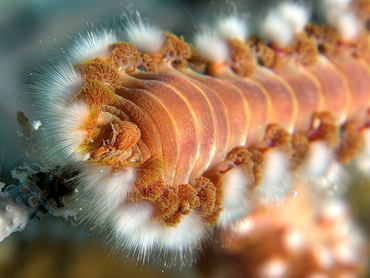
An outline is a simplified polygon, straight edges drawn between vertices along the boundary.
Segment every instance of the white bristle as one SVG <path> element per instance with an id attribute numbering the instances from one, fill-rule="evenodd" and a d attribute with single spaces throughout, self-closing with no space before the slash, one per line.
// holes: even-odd
<path id="1" fill-rule="evenodd" d="M 320 177 L 324 175 L 328 168 L 332 158 L 332 154 L 330 149 L 326 146 L 325 142 L 321 142 L 317 141 L 318 142 L 312 142 L 310 145 L 308 154 L 305 161 L 307 164 L 309 172 L 309 176 L 310 175 L 316 178 L 316 177 Z"/>
<path id="2" fill-rule="evenodd" d="M 195 251 L 199 247 L 201 242 L 205 237 L 209 236 L 210 231 L 205 222 L 197 211 L 193 211 L 188 215 L 184 216 L 181 222 L 175 228 L 165 229 L 164 237 L 161 237 L 161 240 L 160 244 L 169 250 L 185 250 L 189 248 Z"/>
<path id="3" fill-rule="evenodd" d="M 159 233 L 156 234 L 157 229 L 147 230 L 147 235 L 139 234 L 145 232 L 143 228 L 149 227 L 151 225 L 155 226 L 160 224 L 154 222 L 150 219 L 155 212 L 155 208 L 152 203 L 144 200 L 145 201 L 131 202 L 124 203 L 114 211 L 112 219 L 114 222 L 114 230 L 118 232 L 120 239 L 118 240 L 124 240 L 128 237 L 136 233 L 137 235 L 130 241 L 134 244 L 139 244 L 140 239 L 142 244 L 149 247 L 141 247 L 144 249 L 150 249 L 154 241 L 157 241 L 160 235 Z M 128 246 L 130 249 L 135 248 L 139 248 L 136 246 Z"/>
<path id="4" fill-rule="evenodd" d="M 358 169 L 362 173 L 367 177 L 370 177 L 370 129 L 368 128 L 367 128 L 363 130 L 362 134 L 363 142 L 362 147 L 359 153 L 359 154 L 355 160 L 355 164 Z"/>
<path id="5" fill-rule="evenodd" d="M 350 6 L 352 1 L 350 0 L 343 0 L 337 1 L 331 0 L 327 0 L 323 2 L 323 8 L 326 19 L 331 26 L 337 30 L 340 35 L 341 41 L 347 42 L 351 41 L 355 39 L 359 33 L 361 29 L 361 25 L 360 21 L 357 17 L 352 11 Z"/>
<path id="6" fill-rule="evenodd" d="M 71 50 L 72 60 L 73 63 L 81 61 L 90 58 L 101 57 L 106 58 L 109 54 L 109 45 L 118 41 L 116 36 L 113 31 L 104 30 L 102 31 L 89 32 L 85 35 L 79 34 L 80 38 Z"/>
<path id="7" fill-rule="evenodd" d="M 342 40 L 346 42 L 354 40 L 358 35 L 360 31 L 360 24 L 355 14 L 347 12 L 342 14 L 337 18 L 336 27 L 338 31 Z"/>
<path id="8" fill-rule="evenodd" d="M 78 185 L 76 188 L 78 190 L 78 194 L 77 198 L 81 198 L 81 203 L 88 207 L 89 212 L 94 219 L 96 217 L 94 213 L 105 215 L 109 215 L 121 205 L 128 198 L 129 194 L 133 192 L 134 184 L 136 177 L 134 168 L 130 167 L 124 167 L 117 170 L 108 165 L 96 165 L 92 163 L 87 163 L 80 167 L 80 173 L 77 177 Z"/>
<path id="9" fill-rule="evenodd" d="M 205 29 L 196 35 L 194 41 L 194 45 L 198 52 L 205 60 L 210 61 L 216 63 L 220 63 L 225 62 L 228 58 L 228 48 L 226 42 L 218 37 L 215 33 L 210 30 Z"/>
<path id="10" fill-rule="evenodd" d="M 70 158 L 72 162 L 78 162 L 86 160 L 89 156 L 80 149 L 79 148 L 81 144 L 85 141 L 88 136 L 88 132 L 82 129 L 83 124 L 87 121 L 90 113 L 90 107 L 84 103 L 78 102 L 74 102 L 74 103 L 64 107 L 61 105 L 59 109 L 56 109 L 49 125 L 56 125 L 51 127 L 50 133 L 48 139 L 52 141 L 54 145 L 50 146 L 59 154 L 53 153 L 52 149 L 49 153 L 52 155 L 51 159 L 63 159 Z M 58 131 L 59 135 L 51 134 L 55 132 Z M 65 162 L 59 161 L 63 164 Z"/>
<path id="11" fill-rule="evenodd" d="M 139 14 L 137 14 L 137 20 L 133 19 L 129 20 L 127 25 L 125 28 L 128 41 L 134 44 L 139 51 L 150 54 L 150 55 L 154 55 L 160 51 L 162 47 L 164 40 L 163 32 L 157 27 L 149 24 L 142 21 Z"/>
<path id="12" fill-rule="evenodd" d="M 332 27 L 336 27 L 336 23 L 340 15 L 346 12 L 348 12 L 350 4 L 351 4 L 352 0 L 325 0 L 321 2 L 322 13 L 324 14 L 325 18 Z"/>
<path id="13" fill-rule="evenodd" d="M 320 192 L 325 192 L 331 195 L 332 194 L 343 191 L 347 182 L 347 174 L 345 170 L 341 164 L 335 160 L 334 156 L 332 152 L 327 146 L 325 142 L 318 141 L 310 143 L 308 154 L 299 171 L 299 176 L 310 186 L 314 189 Z"/>
<path id="14" fill-rule="evenodd" d="M 37 116 L 37 122 L 42 123 L 41 127 L 37 129 L 37 135 L 42 154 L 42 159 L 47 159 L 47 164 L 54 165 L 64 165 L 78 162 L 87 159 L 87 155 L 77 148 L 87 137 L 87 133 L 81 129 L 83 124 L 88 118 L 90 112 L 87 105 L 77 101 L 72 103 L 72 96 L 78 92 L 81 88 L 83 83 L 80 73 L 73 69 L 72 65 L 68 63 L 60 63 L 58 64 L 46 64 L 43 69 L 37 76 L 35 83 L 31 85 L 31 89 L 35 96 L 38 100 L 38 104 L 35 108 L 35 113 Z"/>
<path id="15" fill-rule="evenodd" d="M 217 29 L 217 33 L 220 38 L 236 38 L 241 40 L 244 41 L 246 40 L 249 34 L 248 33 L 248 27 L 246 21 L 236 16 L 230 16 L 228 17 L 222 18 L 218 23 Z"/>
<path id="16" fill-rule="evenodd" d="M 310 16 L 309 9 L 306 7 L 298 3 L 290 2 L 284 2 L 280 4 L 279 4 L 277 8 L 277 14 L 285 21 L 289 24 L 294 31 L 295 32 L 299 32 L 303 31 L 308 21 Z"/>
<path id="17" fill-rule="evenodd" d="M 69 98 L 80 90 L 83 84 L 83 81 L 80 73 L 74 69 L 72 63 L 59 62 L 45 65 L 42 66 L 43 71 L 38 74 L 36 78 L 35 84 L 33 84 L 32 88 L 35 92 L 35 96 L 39 98 L 43 102 L 48 102 L 48 106 L 52 106 L 52 108 L 59 107 L 62 105 L 60 102 L 65 103 Z M 49 113 L 53 113 L 51 110 Z"/>
<path id="18" fill-rule="evenodd" d="M 232 221 L 244 216 L 250 212 L 254 206 L 253 203 L 253 197 L 250 188 L 248 188 L 252 183 L 251 177 L 247 176 L 245 171 L 242 167 L 238 166 L 226 172 L 225 175 L 224 188 L 223 209 L 220 215 L 219 224 L 221 226 L 225 226 Z"/>
<path id="19" fill-rule="evenodd" d="M 148 256 L 155 251 L 159 252 L 161 255 L 151 259 L 163 262 L 167 267 L 176 264 L 182 264 L 195 260 L 202 241 L 210 237 L 210 229 L 204 222 L 200 215 L 195 211 L 184 217 L 179 225 L 175 227 L 167 227 L 166 224 L 157 222 L 150 219 L 152 215 L 152 208 L 150 204 L 142 201 L 137 203 L 131 203 L 117 211 L 117 216 L 112 223 L 114 227 L 114 238 L 117 249 L 124 248 L 130 250 L 141 259 L 148 259 Z"/>
<path id="20" fill-rule="evenodd" d="M 279 202 L 283 200 L 291 190 L 292 184 L 292 180 L 289 174 L 289 161 L 286 155 L 277 148 L 272 148 L 265 153 L 265 157 L 263 165 L 262 176 L 260 183 L 255 190 L 256 198 L 265 204 Z"/>
<path id="21" fill-rule="evenodd" d="M 276 11 L 270 11 L 261 26 L 261 32 L 263 36 L 264 36 L 278 47 L 283 48 L 287 47 L 294 39 L 294 31 L 289 23 L 282 18 Z"/>

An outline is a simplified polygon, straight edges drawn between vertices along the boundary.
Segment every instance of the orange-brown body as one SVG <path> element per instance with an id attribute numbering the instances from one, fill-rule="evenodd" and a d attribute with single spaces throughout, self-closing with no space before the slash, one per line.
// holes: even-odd
<path id="1" fill-rule="evenodd" d="M 259 184 L 264 151 L 278 146 L 291 161 L 293 170 L 297 168 L 307 152 L 309 141 L 324 140 L 336 154 L 339 161 L 349 161 L 360 148 L 360 130 L 365 127 L 370 100 L 370 72 L 368 63 L 353 54 L 353 49 L 344 45 L 338 45 L 332 54 L 318 53 L 314 35 L 308 40 L 308 33 L 298 37 L 297 45 L 307 45 L 306 50 L 293 46 L 285 51 L 269 49 L 270 67 L 258 65 L 254 56 L 256 49 L 252 40 L 246 44 L 236 40 L 229 40 L 230 52 L 234 55 L 229 62 L 219 64 L 205 63 L 206 75 L 196 72 L 189 68 L 188 64 L 203 63 L 183 40 L 167 33 L 162 51 L 156 55 L 140 54 L 131 44 L 121 43 L 111 46 L 110 57 L 86 61 L 79 65 L 87 81 L 101 83 L 108 88 L 97 93 L 80 94 L 80 98 L 88 102 L 90 106 L 111 115 L 102 117 L 92 112 L 85 126 L 90 135 L 84 147 L 91 155 L 95 162 L 112 165 L 118 169 L 130 164 L 138 168 L 138 193 L 132 199 L 136 201 L 144 199 L 157 202 L 166 219 L 171 218 L 170 225 L 175 225 L 185 213 L 184 206 L 192 203 L 198 209 L 202 207 L 202 201 L 217 204 L 214 213 L 221 211 L 223 176 L 228 170 L 241 164 L 248 173 L 253 171 L 254 188 Z M 138 129 L 134 136 L 125 135 L 109 124 L 114 119 L 115 124 L 124 121 L 133 122 L 133 130 Z M 240 146 L 250 149 L 251 155 L 241 155 L 240 161 L 227 159 L 228 153 Z M 118 138 L 128 147 L 124 151 L 111 142 Z M 350 122 L 350 128 L 343 128 L 344 138 L 339 137 L 339 127 Z M 180 187 L 190 184 L 193 189 L 180 194 Z M 210 184 L 214 187 L 212 194 L 203 194 Z M 103 145 L 99 146 L 90 142 L 103 140 Z M 153 169 L 153 178 L 144 165 L 150 165 L 149 172 Z M 203 175 L 209 182 L 199 180 Z M 136 68 L 138 63 L 145 71 Z M 193 200 L 196 194 L 198 202 Z M 237 57 L 244 57 L 242 61 Z"/>

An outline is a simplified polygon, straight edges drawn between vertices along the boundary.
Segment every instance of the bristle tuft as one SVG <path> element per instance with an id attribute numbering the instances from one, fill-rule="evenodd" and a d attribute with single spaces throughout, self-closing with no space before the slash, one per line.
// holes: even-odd
<path id="1" fill-rule="evenodd" d="M 346 42 L 352 41 L 359 35 L 360 29 L 360 24 L 355 14 L 353 13 L 348 12 L 341 14 L 337 19 L 336 24 L 336 28 L 338 31 L 340 35 L 342 40 Z"/>
<path id="2" fill-rule="evenodd" d="M 353 41 L 359 34 L 361 30 L 361 25 L 360 21 L 357 17 L 353 12 L 351 8 L 352 0 L 343 0 L 339 1 L 329 0 L 325 0 L 322 5 L 325 17 L 329 24 L 338 31 L 339 34 L 342 41 L 347 42 Z"/>
<path id="3" fill-rule="evenodd" d="M 225 62 L 228 58 L 228 48 L 226 42 L 221 39 L 213 32 L 209 28 L 205 28 L 202 32 L 198 33 L 195 37 L 194 43 L 195 47 L 200 55 L 206 60 L 216 63 L 220 63 Z"/>
<path id="4" fill-rule="evenodd" d="M 262 179 L 255 190 L 256 198 L 260 201 L 265 204 L 276 203 L 281 203 L 291 190 L 292 184 L 292 179 L 289 173 L 289 161 L 285 153 L 280 150 L 272 148 L 265 153 L 265 159 L 262 172 Z"/>
<path id="5" fill-rule="evenodd" d="M 305 27 L 309 20 L 310 14 L 309 9 L 306 7 L 298 3 L 290 2 L 282 2 L 277 8 L 277 12 L 281 18 L 285 21 L 290 25 L 294 32 L 299 32 L 303 31 Z"/>
<path id="6" fill-rule="evenodd" d="M 252 193 L 250 187 L 253 183 L 255 177 L 249 177 L 246 172 L 241 166 L 235 167 L 225 173 L 224 189 L 223 208 L 220 216 L 219 223 L 220 226 L 225 226 L 231 222 L 237 219 L 246 215 L 252 210 L 254 206 Z"/>
<path id="7" fill-rule="evenodd" d="M 249 32 L 247 24 L 242 18 L 235 16 L 228 16 L 230 17 L 225 17 L 220 20 L 217 27 L 217 32 L 219 37 L 224 39 L 229 38 L 234 39 L 236 38 L 241 40 L 242 41 L 246 41 L 247 38 L 249 34 Z"/>
<path id="8" fill-rule="evenodd" d="M 85 195 L 88 200 L 95 204 L 108 204 L 111 209 L 118 207 L 129 195 L 133 190 L 134 182 L 136 178 L 134 167 L 126 167 L 119 169 L 115 169 L 110 166 L 100 166 L 89 163 L 82 167 L 81 168 L 81 173 L 78 175 L 79 185 L 78 189 L 80 193 Z"/>
<path id="9" fill-rule="evenodd" d="M 203 241 L 209 240 L 211 233 L 210 227 L 207 227 L 199 214 L 195 211 L 188 215 L 184 216 L 181 222 L 177 227 L 169 228 L 163 223 L 155 222 L 150 219 L 154 211 L 150 203 L 141 202 L 137 203 L 131 203 L 123 206 L 121 210 L 117 212 L 117 216 L 112 222 L 114 229 L 113 235 L 117 251 L 123 248 L 129 250 L 141 260 L 149 260 L 163 264 L 167 267 L 178 265 L 182 267 L 187 263 L 194 263 L 197 259 L 199 247 L 200 249 Z M 160 254 L 152 252 L 156 250 Z"/>
<path id="10" fill-rule="evenodd" d="M 292 29 L 290 27 L 289 23 L 283 20 L 280 15 L 278 15 L 275 11 L 271 11 L 267 16 L 264 21 L 261 27 L 261 32 L 263 36 L 267 37 L 272 43 L 281 48 L 287 47 L 293 40 L 294 36 Z"/>
<path id="11" fill-rule="evenodd" d="M 318 141 L 310 143 L 310 144 L 307 156 L 299 172 L 299 176 L 305 180 L 308 185 L 312 187 L 311 189 L 317 192 L 323 192 L 329 195 L 337 194 L 344 191 L 346 186 L 348 177 L 346 171 L 340 163 L 336 161 L 332 152 L 327 146 L 325 142 Z"/>
<path id="12" fill-rule="evenodd" d="M 284 2 L 280 4 L 274 9 L 270 11 L 267 16 L 262 25 L 261 30 L 262 34 L 268 38 L 275 45 L 280 48 L 284 48 L 288 46 L 292 43 L 294 38 L 296 34 L 303 31 L 309 19 L 310 14 L 308 8 L 300 4 L 291 2 Z"/>
<path id="13" fill-rule="evenodd" d="M 153 55 L 157 54 L 161 49 L 163 45 L 164 39 L 163 32 L 157 27 L 148 23 L 144 22 L 141 18 L 138 12 L 136 14 L 136 18 L 132 18 L 128 20 L 127 25 L 125 28 L 128 41 L 134 44 L 139 51 Z"/>
<path id="14" fill-rule="evenodd" d="M 109 45 L 118 41 L 115 33 L 110 30 L 103 30 L 101 31 L 93 31 L 89 32 L 85 35 L 79 34 L 79 38 L 74 46 L 71 50 L 72 63 L 79 62 L 88 58 L 102 57 L 104 58 L 109 55 Z"/>
<path id="15" fill-rule="evenodd" d="M 55 62 L 44 65 L 43 72 L 38 73 L 34 84 L 33 83 L 31 89 L 38 101 L 38 105 L 35 108 L 35 113 L 42 126 L 36 134 L 38 143 L 41 146 L 40 151 L 41 155 L 40 159 L 47 161 L 47 165 L 70 165 L 87 159 L 88 158 L 79 147 L 82 142 L 87 138 L 87 132 L 82 129 L 82 126 L 89 116 L 90 111 L 88 105 L 78 101 L 72 102 L 73 96 L 82 88 L 82 78 L 80 73 L 74 69 L 72 65 L 68 63 L 53 64 Z M 50 109 L 43 109 L 47 105 Z"/>
<path id="16" fill-rule="evenodd" d="M 359 153 L 358 157 L 355 160 L 355 164 L 357 168 L 365 177 L 369 178 L 370 176 L 370 129 L 365 129 L 362 134 L 363 140 L 362 148 Z"/>

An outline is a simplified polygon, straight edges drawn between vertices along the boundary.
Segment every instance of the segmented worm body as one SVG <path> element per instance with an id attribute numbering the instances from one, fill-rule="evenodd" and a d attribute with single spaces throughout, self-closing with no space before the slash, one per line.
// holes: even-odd
<path id="1" fill-rule="evenodd" d="M 111 33 L 91 34 L 86 38 L 82 38 L 73 52 L 74 65 L 59 65 L 53 74 L 55 82 L 41 80 L 45 85 L 37 92 L 41 97 L 40 115 L 45 127 L 38 144 L 47 150 L 42 152 L 52 165 L 61 165 L 62 169 L 74 168 L 78 173 L 74 179 L 76 190 L 74 197 L 66 207 L 77 212 L 77 217 L 103 229 L 109 228 L 119 247 L 124 246 L 145 259 L 154 249 L 175 255 L 169 259 L 182 262 L 194 259 L 193 254 L 210 239 L 215 226 L 225 229 L 237 223 L 261 205 L 277 206 L 294 193 L 296 180 L 308 181 L 313 190 L 322 194 L 339 190 L 344 178 L 341 163 L 352 161 L 361 149 L 367 149 L 370 76 L 369 39 L 367 31 L 363 30 L 349 43 L 341 41 L 337 32 L 328 27 L 304 24 L 305 28 L 297 31 L 287 45 L 282 46 L 272 40 L 268 46 L 256 36 L 245 40 L 237 36 L 221 36 L 212 40 L 227 51 L 223 58 L 211 58 L 196 44 L 199 53 L 182 39 L 168 33 L 159 33 L 160 43 L 152 38 L 130 38 L 133 43 L 121 42 Z M 365 156 L 355 158 L 362 164 L 367 161 L 369 153 L 364 150 Z M 145 27 L 154 34 L 158 30 Z M 137 51 L 135 44 L 142 46 Z"/>

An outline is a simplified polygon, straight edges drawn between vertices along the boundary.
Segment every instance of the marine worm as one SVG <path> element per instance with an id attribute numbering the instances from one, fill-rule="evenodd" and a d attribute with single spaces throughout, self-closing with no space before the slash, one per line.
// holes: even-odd
<path id="1" fill-rule="evenodd" d="M 342 5 L 324 1 L 330 26 L 309 24 L 309 12 L 304 6 L 288 2 L 277 5 L 265 18 L 261 33 L 269 42 L 247 33 L 244 21 L 236 15 L 223 17 L 211 27 L 202 29 L 195 37 L 193 45 L 170 33 L 137 19 L 126 26 L 124 42 L 112 29 L 89 33 L 77 40 L 68 61 L 53 65 L 49 72 L 39 76 L 34 85 L 34 93 L 38 100 L 37 112 L 32 116 L 42 122 L 43 132 L 37 135 L 37 152 L 47 166 L 62 173 L 73 171 L 69 180 L 73 186 L 73 194 L 63 205 L 63 209 L 81 221 L 108 232 L 117 249 L 125 249 L 145 260 L 159 251 L 166 263 L 191 263 L 213 238 L 214 229 L 225 230 L 236 226 L 261 206 L 279 207 L 297 191 L 297 183 L 305 184 L 306 189 L 320 195 L 338 194 L 345 185 L 344 164 L 353 163 L 364 173 L 369 174 L 369 140 L 370 68 L 369 35 L 364 26 L 370 15 L 362 10 L 365 0 Z M 347 19 L 349 11 L 357 20 Z"/>

